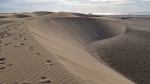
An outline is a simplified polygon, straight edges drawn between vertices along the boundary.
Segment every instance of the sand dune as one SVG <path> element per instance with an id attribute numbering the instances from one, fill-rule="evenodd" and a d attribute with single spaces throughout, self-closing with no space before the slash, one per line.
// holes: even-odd
<path id="1" fill-rule="evenodd" d="M 61 12 L 57 13 L 47 12 L 32 12 L 34 13 L 29 13 L 18 14 L 8 15 L 6 18 L 2 17 L 0 21 L 10 21 L 10 16 L 13 16 L 15 22 L 7 24 L 0 25 L 0 84 L 134 84 L 133 82 L 140 84 L 149 84 L 149 78 L 148 71 L 150 71 L 148 67 L 149 63 L 148 55 L 150 54 L 149 51 L 149 25 L 147 18 L 143 23 L 143 19 L 135 18 L 123 19 L 122 20 L 120 16 L 116 17 L 108 16 L 119 20 L 111 19 L 106 17 L 102 17 L 83 14 L 75 13 L 69 13 Z M 142 26 L 145 29 L 141 29 Z M 19 19 L 17 18 L 22 17 Z"/>
<path id="2" fill-rule="evenodd" d="M 0 19 L 3 18 L 23 18 L 32 17 L 30 15 L 22 14 L 0 14 Z"/>
<path id="3" fill-rule="evenodd" d="M 74 84 L 72 83 L 80 84 L 80 82 L 76 80 L 80 80 L 80 78 L 78 78 L 73 75 L 69 72 L 58 62 L 54 59 L 52 55 L 45 50 L 32 36 L 28 30 L 27 26 L 28 24 L 28 22 L 17 22 L 7 25 L 5 25 L 1 26 L 1 43 L 0 47 L 1 51 L 0 50 L 1 55 L 0 59 L 1 63 L 0 72 L 1 73 L 0 80 L 0 84 L 13 84 L 18 83 L 20 84 L 25 83 L 36 84 L 40 84 L 44 83 L 49 82 L 56 84 Z"/>
<path id="4" fill-rule="evenodd" d="M 7 24 L 12 22 L 16 22 L 26 18 L 33 17 L 32 15 L 18 14 L 0 14 L 0 25 Z"/>
<path id="5" fill-rule="evenodd" d="M 32 16 L 21 14 L 17 14 L 15 15 L 10 16 L 7 18 L 25 18 L 30 17 Z"/>
<path id="6" fill-rule="evenodd" d="M 53 12 L 41 11 L 37 11 L 35 12 L 32 13 L 38 16 L 41 16 L 51 14 L 55 12 Z"/>
<path id="7" fill-rule="evenodd" d="M 106 63 L 107 64 L 112 67 L 116 70 L 123 74 L 125 76 L 132 80 L 138 84 L 149 84 L 149 70 L 150 72 L 149 63 L 149 57 L 150 51 L 149 53 L 150 48 L 149 43 L 149 36 L 150 31 L 149 28 L 149 23 L 150 19 L 145 17 L 141 17 L 134 16 L 134 17 L 127 19 L 121 21 L 124 22 L 125 22 L 127 26 L 125 33 L 120 36 L 109 39 L 107 39 L 91 43 L 88 47 L 89 51 L 93 55 L 100 59 L 101 60 L 105 61 Z M 98 53 L 92 52 L 94 50 Z M 91 50 L 91 48 L 93 48 L 92 51 Z M 117 19 L 119 17 L 118 15 Z"/>
<path id="8" fill-rule="evenodd" d="M 96 18 L 72 17 L 57 17 L 55 18 L 47 18 L 40 20 L 33 21 L 29 26 L 30 27 L 38 29 L 39 28 L 40 30 L 38 31 L 42 31 L 41 29 L 45 30 L 49 30 L 48 33 L 51 33 L 52 30 L 54 32 L 52 32 L 55 36 L 55 34 L 60 38 L 65 39 L 61 37 L 63 36 L 58 34 L 60 34 L 63 33 L 80 43 L 84 45 L 85 45 L 91 42 L 99 40 L 108 38 L 122 34 L 126 29 L 126 27 L 120 22 L 113 20 L 107 20 Z M 47 33 L 46 31 L 45 33 Z M 48 29 L 45 29 L 46 28 Z"/>
<path id="9" fill-rule="evenodd" d="M 67 13 L 59 14 L 58 12 L 56 15 L 52 17 L 50 16 L 44 19 L 35 20 L 30 23 L 29 28 L 32 32 L 36 39 L 47 49 L 50 53 L 54 55 L 57 60 L 61 63 L 72 73 L 85 80 L 87 80 L 87 83 L 91 81 L 93 83 L 88 83 L 90 84 L 94 83 L 95 84 L 103 83 L 104 84 L 122 84 L 126 83 L 133 84 L 128 80 L 127 80 L 120 76 L 115 72 L 113 70 L 109 69 L 103 65 L 91 56 L 86 50 L 86 46 L 91 42 L 102 39 L 110 38 L 114 36 L 122 34 L 125 31 L 126 27 L 121 23 L 117 21 L 112 20 L 108 20 L 96 18 L 89 18 L 76 16 L 74 17 L 70 17 L 71 15 Z M 64 15 L 65 17 L 58 17 L 59 15 L 63 16 Z M 70 16 L 66 18 L 66 15 Z M 106 76 L 108 75 L 109 72 L 110 76 Z"/>
<path id="10" fill-rule="evenodd" d="M 39 11 L 35 11 L 37 12 L 33 12 L 19 13 L 13 13 L 9 14 L 9 13 L 4 14 L 6 13 L 1 13 L 0 15 L 0 19 L 3 18 L 22 18 L 35 17 L 46 15 L 54 13 L 53 12 Z"/>

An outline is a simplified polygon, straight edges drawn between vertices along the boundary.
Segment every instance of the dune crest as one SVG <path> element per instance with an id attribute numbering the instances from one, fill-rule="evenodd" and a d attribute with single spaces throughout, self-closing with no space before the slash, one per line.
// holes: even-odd
<path id="1" fill-rule="evenodd" d="M 37 11 L 37 12 L 28 13 L 12 14 L 1 14 L 0 21 L 0 37 L 0 84 L 101 84 L 135 84 L 109 67 L 101 63 L 101 59 L 100 61 L 98 56 L 94 54 L 100 54 L 94 49 L 99 49 L 99 45 L 93 45 L 94 42 L 98 42 L 98 44 L 106 40 L 113 39 L 119 37 L 123 35 L 128 31 L 130 31 L 124 24 L 117 20 L 99 16 L 93 15 L 81 14 L 77 13 L 61 12 L 56 13 L 50 12 Z M 9 20 L 11 22 L 5 22 Z"/>
<path id="2" fill-rule="evenodd" d="M 52 17 L 50 16 L 43 19 L 34 20 L 29 24 L 29 28 L 32 33 L 37 40 L 60 62 L 66 68 L 72 73 L 81 78 L 85 80 L 89 80 L 95 84 L 103 83 L 104 84 L 124 84 L 128 83 L 129 84 L 133 84 L 129 80 L 125 79 L 114 71 L 108 68 L 102 64 L 97 60 L 94 58 L 87 52 L 86 47 L 91 42 L 103 39 L 111 38 L 112 37 L 117 36 L 125 32 L 126 28 L 122 23 L 118 21 L 105 19 L 95 18 L 90 18 L 77 16 L 73 17 L 66 17 L 67 14 L 63 14 L 66 16 L 64 17 L 58 17 L 59 14 L 57 12 L 56 17 Z M 73 16 L 75 15 L 70 15 Z"/>

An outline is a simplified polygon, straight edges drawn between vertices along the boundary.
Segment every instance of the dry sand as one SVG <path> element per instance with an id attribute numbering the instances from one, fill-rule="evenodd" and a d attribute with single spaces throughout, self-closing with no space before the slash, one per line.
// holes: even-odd
<path id="1" fill-rule="evenodd" d="M 10 14 L 0 14 L 0 64 L 0 84 L 135 84 L 133 83 L 142 84 L 149 84 L 149 64 L 149 57 L 150 53 L 149 40 L 149 24 L 150 18 L 146 17 L 122 18 L 122 16 L 101 16 L 103 17 L 97 16 L 87 15 L 75 13 L 67 13 L 59 12 L 61 13 L 43 12 L 34 12 L 32 13 Z"/>
<path id="2" fill-rule="evenodd" d="M 150 57 L 149 59 L 150 51 L 150 16 L 135 16 L 131 15 L 133 16 L 109 16 L 109 17 L 118 19 L 119 20 L 125 23 L 127 27 L 125 32 L 121 35 L 108 39 L 102 40 L 95 42 L 91 43 L 87 48 L 90 53 L 99 59 L 99 61 L 106 63 L 108 66 L 113 67 L 113 69 L 119 72 L 136 83 L 137 84 L 149 84 L 150 82 L 150 66 L 149 68 L 150 62 Z M 94 50 L 95 52 L 92 51 Z"/>

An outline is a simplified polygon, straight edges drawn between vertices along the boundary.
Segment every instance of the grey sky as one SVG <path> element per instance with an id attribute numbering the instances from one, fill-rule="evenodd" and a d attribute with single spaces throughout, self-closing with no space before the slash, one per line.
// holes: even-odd
<path id="1" fill-rule="evenodd" d="M 96 13 L 101 12 L 145 12 L 149 11 L 150 13 L 150 0 L 0 0 L 0 13 L 24 12 L 39 11 L 49 11 L 56 12 L 60 11 L 73 12 L 87 13 L 92 12 Z"/>

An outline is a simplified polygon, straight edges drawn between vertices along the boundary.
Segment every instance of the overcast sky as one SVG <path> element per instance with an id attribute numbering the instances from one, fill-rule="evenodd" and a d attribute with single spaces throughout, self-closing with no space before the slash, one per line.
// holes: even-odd
<path id="1" fill-rule="evenodd" d="M 108 12 L 145 12 L 149 11 L 150 13 L 150 0 L 0 0 L 0 13 L 7 13 L 24 12 L 41 11 L 48 11 L 57 12 L 61 11 L 72 12 L 87 13 L 91 13 L 91 12 L 95 13 Z"/>

